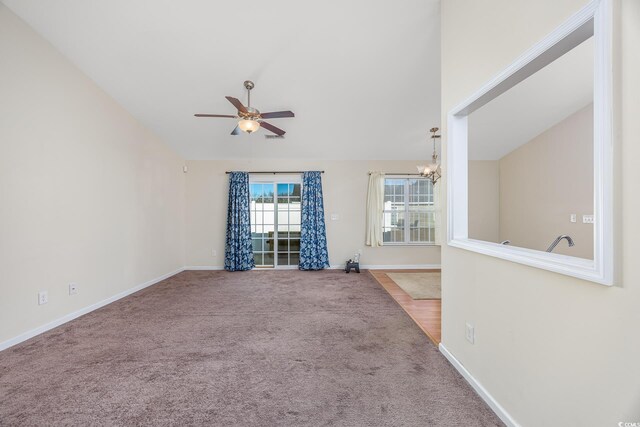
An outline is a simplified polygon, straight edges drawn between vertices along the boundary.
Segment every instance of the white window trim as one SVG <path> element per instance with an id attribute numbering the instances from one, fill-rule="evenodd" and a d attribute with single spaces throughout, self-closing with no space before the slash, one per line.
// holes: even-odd
<path id="1" fill-rule="evenodd" d="M 302 193 L 303 182 L 302 184 L 302 174 L 292 174 L 288 175 L 280 174 L 249 174 L 249 184 L 256 183 L 264 184 L 268 183 L 274 185 L 274 200 L 277 200 L 277 183 L 289 183 L 300 184 Z M 284 270 L 289 269 L 298 269 L 298 265 L 278 265 L 278 252 L 277 248 L 278 236 L 278 217 L 277 202 L 274 202 L 274 254 L 274 266 L 264 265 L 255 266 L 255 270 L 267 270 L 280 269 Z"/>
<path id="2" fill-rule="evenodd" d="M 614 284 L 613 169 L 612 103 L 612 0 L 593 0 L 563 24 L 519 58 L 502 72 L 483 86 L 469 98 L 451 110 L 448 115 L 447 167 L 448 244 L 452 246 L 609 286 Z M 558 57 L 563 52 L 572 48 L 572 36 L 588 28 L 593 21 L 594 55 L 594 174 L 594 259 L 590 260 L 471 239 L 468 235 L 468 142 L 467 118 L 468 114 L 490 101 Z"/>
<path id="3" fill-rule="evenodd" d="M 383 242 L 383 246 L 436 246 L 435 241 L 435 231 L 432 237 L 434 241 L 428 242 L 429 241 L 410 242 L 410 227 L 408 226 L 409 208 L 409 188 L 408 181 L 411 179 L 421 179 L 426 181 L 428 179 L 420 177 L 403 175 L 384 175 L 385 185 L 387 179 L 391 179 L 404 180 L 404 201 L 405 208 L 404 212 L 405 216 L 404 233 L 404 242 Z M 383 215 L 386 213 L 392 213 L 392 211 L 384 210 L 383 208 Z M 429 204 L 434 205 L 433 201 Z M 433 186 L 432 188 L 432 194 L 433 192 Z M 383 231 L 384 233 L 384 226 Z"/>

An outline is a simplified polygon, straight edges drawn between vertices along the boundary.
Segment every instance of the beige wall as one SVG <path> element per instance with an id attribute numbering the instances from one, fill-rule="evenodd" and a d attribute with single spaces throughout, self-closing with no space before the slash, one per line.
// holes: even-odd
<path id="1" fill-rule="evenodd" d="M 249 171 L 272 170 L 288 171 L 309 170 L 324 170 L 323 185 L 330 265 L 341 265 L 359 249 L 363 249 L 362 265 L 409 265 L 440 264 L 440 246 L 391 247 L 372 248 L 364 246 L 365 234 L 365 213 L 368 178 L 368 171 L 398 172 L 415 173 L 415 161 L 373 161 L 297 160 L 293 159 L 279 160 L 257 160 L 188 161 L 186 198 L 187 202 L 187 247 L 186 254 L 188 266 L 199 266 L 220 267 L 224 265 L 224 255 L 228 186 L 227 170 L 244 170 Z M 330 221 L 331 212 L 340 216 L 338 221 Z M 218 254 L 213 256 L 214 249 Z"/>
<path id="2" fill-rule="evenodd" d="M 563 240 L 553 252 L 593 260 L 593 224 L 582 223 L 582 215 L 593 215 L 593 107 L 591 103 L 499 160 L 500 189 L 500 241 L 508 239 L 516 246 L 544 251 L 557 236 L 568 233 L 573 239 L 576 246 L 570 247 Z M 577 214 L 578 222 L 570 223 L 570 214 Z"/>
<path id="3" fill-rule="evenodd" d="M 468 233 L 470 238 L 479 240 L 488 241 L 496 243 L 500 243 L 500 185 L 499 162 L 496 160 L 470 160 L 468 174 L 469 181 L 468 186 L 468 204 L 469 214 Z"/>
<path id="4" fill-rule="evenodd" d="M 568 234 L 575 240 L 575 246 L 569 248 L 565 241 L 560 243 L 553 252 L 589 259 L 593 259 L 593 224 L 583 224 L 582 215 L 593 215 L 593 151 L 591 142 L 593 138 L 593 106 L 590 104 L 498 160 L 469 160 L 469 237 L 476 239 L 494 242 L 510 240 L 512 245 L 544 251 L 558 235 Z M 577 223 L 571 223 L 569 217 L 572 213 L 577 215 Z"/>
<path id="5" fill-rule="evenodd" d="M 0 4 L 0 305 L 0 343 L 37 327 L 182 267 L 184 250 L 184 176 L 181 169 L 183 161 L 142 126 L 83 74 L 7 9 Z M 38 306 L 37 295 L 42 289 L 49 292 L 49 304 Z M 67 295 L 70 281 L 78 284 L 78 294 L 71 296 Z"/>
<path id="6" fill-rule="evenodd" d="M 638 422 L 640 418 L 640 341 L 637 330 L 640 320 L 640 271 L 637 260 L 640 255 L 640 225 L 636 219 L 640 206 L 640 170 L 637 166 L 640 150 L 637 140 L 640 133 L 640 57 L 637 53 L 640 45 L 640 2 L 633 0 L 615 1 L 618 24 L 616 30 L 616 85 L 620 87 L 620 109 L 616 111 L 616 150 L 620 159 L 616 196 L 622 198 L 619 227 L 622 231 L 621 269 L 624 280 L 618 286 L 608 287 L 447 246 L 443 247 L 443 344 L 511 415 L 523 426 L 617 426 L 619 422 Z M 447 0 L 442 3 L 442 104 L 443 122 L 446 113 L 584 5 L 584 0 L 544 0 L 535 2 L 524 0 Z M 476 342 L 472 345 L 465 340 L 465 320 L 475 324 Z"/>

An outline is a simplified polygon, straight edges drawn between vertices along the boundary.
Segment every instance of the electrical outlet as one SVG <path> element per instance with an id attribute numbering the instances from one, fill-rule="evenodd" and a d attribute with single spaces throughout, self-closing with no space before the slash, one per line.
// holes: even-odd
<path id="1" fill-rule="evenodd" d="M 467 322 L 466 323 L 465 336 L 467 340 L 468 341 L 472 344 L 474 344 L 475 340 L 475 329 L 473 325 Z"/>
<path id="2" fill-rule="evenodd" d="M 78 290 L 77 284 L 73 283 L 70 283 L 69 286 L 69 295 L 73 295 L 77 294 Z"/>
<path id="3" fill-rule="evenodd" d="M 583 215 L 583 223 L 588 224 L 586 223 L 593 224 L 594 222 L 594 216 L 592 215 Z"/>
<path id="4" fill-rule="evenodd" d="M 577 214 L 570 214 L 570 222 L 572 223 L 576 223 L 577 221 Z"/>
<path id="5" fill-rule="evenodd" d="M 335 213 L 331 213 L 330 217 L 332 221 L 340 220 L 339 219 L 339 214 Z"/>
<path id="6" fill-rule="evenodd" d="M 40 291 L 38 294 L 38 304 L 41 305 L 48 303 L 48 292 L 46 291 Z"/>

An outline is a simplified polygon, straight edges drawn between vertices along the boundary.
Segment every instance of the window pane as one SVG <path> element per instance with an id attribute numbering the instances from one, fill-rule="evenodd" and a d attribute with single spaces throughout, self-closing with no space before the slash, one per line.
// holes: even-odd
<path id="1" fill-rule="evenodd" d="M 263 211 L 262 214 L 262 222 L 265 226 L 269 225 L 273 226 L 275 217 L 273 211 Z M 270 227 L 270 230 L 273 230 L 273 227 Z M 260 221 L 260 217 L 258 217 L 259 222 Z"/>
<path id="2" fill-rule="evenodd" d="M 263 254 L 261 253 L 254 253 L 254 261 L 256 265 L 263 265 Z"/>
<path id="3" fill-rule="evenodd" d="M 298 265 L 299 263 L 299 253 L 295 252 L 291 252 L 293 253 L 290 253 L 290 265 Z"/>
<path id="4" fill-rule="evenodd" d="M 277 186 L 278 197 L 285 197 L 289 196 L 290 193 L 289 188 L 289 184 L 285 183 L 278 183 Z"/>
<path id="5" fill-rule="evenodd" d="M 265 240 L 264 247 L 265 251 L 268 251 L 273 252 L 274 250 L 274 244 L 275 240 L 273 238 L 269 238 Z"/>
<path id="6" fill-rule="evenodd" d="M 416 218 L 406 216 L 407 210 L 412 211 L 417 210 L 419 211 L 426 210 L 426 204 L 424 207 L 420 205 L 420 198 L 423 194 L 424 180 L 416 178 L 391 178 L 385 180 L 384 214 L 383 217 L 383 241 L 390 243 L 407 243 L 405 240 L 405 230 L 409 229 L 413 226 L 417 227 Z M 408 198 L 406 198 L 405 189 L 408 191 Z"/>
<path id="7" fill-rule="evenodd" d="M 273 266 L 274 264 L 274 256 L 273 252 L 269 253 L 265 253 L 264 255 L 264 258 L 263 265 L 269 266 Z"/>
<path id="8" fill-rule="evenodd" d="M 434 212 L 431 212 L 427 213 L 427 219 L 426 226 L 429 228 L 435 228 L 435 214 Z"/>
<path id="9" fill-rule="evenodd" d="M 302 184 L 289 182 L 280 182 L 276 183 L 250 183 L 250 189 L 252 200 L 250 205 L 251 217 L 252 244 L 256 258 L 257 265 L 266 266 L 274 265 L 274 261 L 279 261 L 279 265 L 289 265 L 291 260 L 289 250 L 299 251 L 301 212 L 300 213 Z M 298 263 L 299 255 L 295 255 L 294 263 Z M 292 243 L 288 239 L 293 239 Z"/>
<path id="10" fill-rule="evenodd" d="M 395 201 L 399 197 L 402 202 L 404 195 L 404 179 L 385 179 L 385 189 L 384 193 L 385 197 L 385 201 Z"/>
<path id="11" fill-rule="evenodd" d="M 255 184 L 255 183 L 250 185 L 250 194 L 251 200 L 256 200 L 262 196 L 262 185 L 260 184 Z"/>
<path id="12" fill-rule="evenodd" d="M 279 253 L 278 256 L 278 265 L 289 265 L 288 257 L 288 253 L 284 252 L 286 253 Z"/>
<path id="13" fill-rule="evenodd" d="M 425 179 L 413 179 L 409 184 L 409 191 L 410 197 L 409 210 L 418 211 L 426 211 L 429 207 L 429 197 L 431 190 L 432 185 L 430 181 Z"/>
<path id="14" fill-rule="evenodd" d="M 402 211 L 392 211 L 388 212 L 384 212 L 383 217 L 383 227 L 400 227 L 400 228 L 404 227 L 404 221 L 405 213 Z"/>
<path id="15" fill-rule="evenodd" d="M 288 216 L 288 212 L 286 211 L 279 211 L 278 214 L 278 224 L 289 224 Z"/>
<path id="16" fill-rule="evenodd" d="M 409 213 L 410 221 L 410 227 L 415 228 L 422 227 L 426 227 L 428 223 L 428 213 L 424 212 L 411 212 Z"/>
<path id="17" fill-rule="evenodd" d="M 289 200 L 289 205 L 290 209 L 300 210 L 301 205 L 301 201 L 299 197 L 291 197 Z"/>
<path id="18" fill-rule="evenodd" d="M 270 205 L 273 204 L 273 184 L 271 183 L 267 183 L 269 184 L 264 184 L 263 191 L 263 202 Z M 273 205 L 268 208 L 273 209 Z"/>
<path id="19" fill-rule="evenodd" d="M 422 228 L 412 228 L 410 231 L 410 241 L 413 242 L 423 242 L 424 240 L 423 234 L 421 231 L 426 230 Z"/>
<path id="20" fill-rule="evenodd" d="M 297 228 L 299 231 L 299 225 L 301 224 L 301 211 L 297 210 L 299 211 L 290 211 L 289 214 L 289 223 L 291 227 L 295 226 L 296 225 L 298 226 Z"/>
<path id="21" fill-rule="evenodd" d="M 404 240 L 404 229 L 394 228 L 383 228 L 383 242 L 396 243 L 402 243 Z"/>
<path id="22" fill-rule="evenodd" d="M 289 237 L 293 239 L 300 239 L 301 234 L 300 227 L 301 226 L 290 225 L 290 228 Z"/>

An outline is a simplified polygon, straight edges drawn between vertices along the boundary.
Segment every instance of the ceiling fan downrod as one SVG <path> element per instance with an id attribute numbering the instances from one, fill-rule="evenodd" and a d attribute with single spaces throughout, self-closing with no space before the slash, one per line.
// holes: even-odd
<path id="1" fill-rule="evenodd" d="M 255 85 L 252 81 L 248 80 L 247 80 L 245 81 L 244 82 L 244 87 L 247 89 L 248 93 L 248 103 L 247 107 L 249 108 L 251 107 L 250 96 L 251 91 L 255 86 Z"/>

